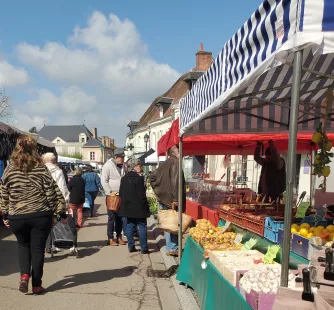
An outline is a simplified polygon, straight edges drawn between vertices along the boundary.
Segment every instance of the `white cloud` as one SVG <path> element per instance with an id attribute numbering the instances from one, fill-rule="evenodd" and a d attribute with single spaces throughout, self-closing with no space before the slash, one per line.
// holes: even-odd
<path id="1" fill-rule="evenodd" d="M 70 116 L 71 118 L 77 114 L 89 113 L 94 109 L 97 103 L 95 97 L 87 95 L 84 91 L 78 87 L 72 86 L 71 87 L 63 89 L 59 97 L 50 91 L 46 89 L 40 89 L 36 91 L 38 97 L 33 100 L 29 100 L 27 103 L 27 111 L 36 115 L 46 116 L 55 114 L 59 115 Z"/>
<path id="2" fill-rule="evenodd" d="M 28 74 L 24 69 L 18 68 L 17 68 L 4 61 L 0 61 L 0 87 L 4 88 L 7 87 L 12 87 L 26 84 L 28 81 Z"/>
<path id="3" fill-rule="evenodd" d="M 154 98 L 163 93 L 177 80 L 180 74 L 168 65 L 159 63 L 150 57 L 147 47 L 141 38 L 135 25 L 129 19 L 121 20 L 115 15 L 111 14 L 107 16 L 99 12 L 94 12 L 88 20 L 85 27 L 75 26 L 66 43 L 49 42 L 42 46 L 31 45 L 25 42 L 18 44 L 15 51 L 23 63 L 36 69 L 44 75 L 51 81 L 62 83 L 63 89 L 58 95 L 46 89 L 37 90 L 37 98 L 28 101 L 25 112 L 46 119 L 55 124 L 82 124 L 83 120 L 92 127 L 105 128 L 98 131 L 111 136 L 118 140 L 120 145 L 124 139 L 128 129 L 126 125 L 131 120 L 138 120 Z"/>
<path id="4" fill-rule="evenodd" d="M 16 49 L 19 59 L 25 64 L 34 66 L 50 78 L 55 80 L 76 83 L 85 81 L 92 83 L 102 81 L 116 91 L 125 86 L 131 88 L 135 86 L 137 90 L 142 87 L 146 90 L 158 92 L 163 91 L 168 84 L 176 80 L 180 74 L 168 65 L 156 63 L 148 54 L 147 47 L 143 42 L 134 24 L 127 19 L 121 21 L 117 16 L 110 14 L 108 18 L 100 12 L 94 12 L 87 22 L 87 27 L 83 28 L 76 26 L 68 41 L 68 46 L 53 42 L 48 42 L 42 47 L 22 43 L 18 45 Z"/>

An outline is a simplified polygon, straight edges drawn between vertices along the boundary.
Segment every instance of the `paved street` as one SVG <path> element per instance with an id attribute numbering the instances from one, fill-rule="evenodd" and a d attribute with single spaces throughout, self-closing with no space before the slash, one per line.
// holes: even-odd
<path id="1" fill-rule="evenodd" d="M 72 309 L 99 309 L 142 310 L 161 309 L 172 310 L 181 309 L 178 299 L 171 281 L 167 279 L 158 279 L 147 276 L 147 269 L 151 267 L 158 269 L 165 269 L 163 260 L 151 230 L 149 233 L 149 247 L 153 254 L 143 255 L 139 253 L 129 254 L 126 246 L 112 247 L 106 245 L 106 224 L 107 219 L 106 210 L 102 198 L 98 197 L 96 203 L 101 205 L 98 212 L 99 216 L 93 219 L 87 219 L 83 228 L 79 233 L 79 240 L 80 258 L 65 255 L 61 253 L 52 258 L 47 255 L 44 270 L 43 286 L 48 289 L 48 293 L 42 296 L 24 295 L 18 291 L 19 271 L 16 243 L 14 238 L 4 227 L 0 227 L 0 309 Z"/>

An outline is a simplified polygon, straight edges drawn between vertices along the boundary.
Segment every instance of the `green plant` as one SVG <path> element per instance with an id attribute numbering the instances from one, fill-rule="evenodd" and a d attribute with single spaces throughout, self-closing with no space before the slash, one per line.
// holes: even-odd
<path id="1" fill-rule="evenodd" d="M 150 213 L 153 215 L 158 213 L 158 202 L 156 198 L 152 197 L 148 197 L 148 201 L 149 205 Z"/>
<path id="2" fill-rule="evenodd" d="M 78 159 L 82 160 L 82 154 L 78 153 L 72 154 L 64 153 L 60 153 L 62 154 L 58 154 L 58 155 L 66 157 Z"/>
<path id="3" fill-rule="evenodd" d="M 330 173 L 330 167 L 329 165 L 332 161 L 334 155 L 331 151 L 332 147 L 332 143 L 328 138 L 326 134 L 325 130 L 322 125 L 322 123 L 320 123 L 312 137 L 313 142 L 318 144 L 319 150 L 314 160 L 313 169 L 313 175 L 317 175 L 319 177 L 324 177 L 324 181 L 318 186 L 326 192 L 326 179 Z"/>

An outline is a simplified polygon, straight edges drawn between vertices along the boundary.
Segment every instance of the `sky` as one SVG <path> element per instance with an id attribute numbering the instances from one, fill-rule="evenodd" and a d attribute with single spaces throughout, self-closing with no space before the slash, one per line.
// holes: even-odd
<path id="1" fill-rule="evenodd" d="M 124 146 L 125 136 L 129 129 L 126 125 L 132 120 L 138 120 L 154 99 L 170 88 L 180 75 L 195 66 L 195 55 L 199 48 L 200 43 L 204 43 L 204 50 L 209 51 L 216 57 L 226 42 L 246 21 L 260 4 L 262 0 L 225 1 L 227 0 L 187 1 L 178 0 L 158 1 L 149 0 L 141 1 L 60 0 L 54 1 L 29 0 L 31 1 L 12 0 L 2 3 L 0 25 L 0 87 L 11 99 L 12 114 L 3 120 L 24 130 L 35 126 L 39 129 L 45 125 L 78 125 L 84 124 L 89 128 L 98 127 L 98 135 L 107 135 L 115 139 L 117 146 Z"/>

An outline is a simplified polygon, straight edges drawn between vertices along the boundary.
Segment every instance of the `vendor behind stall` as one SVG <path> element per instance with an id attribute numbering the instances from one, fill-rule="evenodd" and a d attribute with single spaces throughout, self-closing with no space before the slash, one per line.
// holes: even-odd
<path id="1" fill-rule="evenodd" d="M 275 145 L 274 141 L 270 140 L 269 145 L 265 152 L 265 158 L 261 157 L 261 151 L 263 146 L 263 142 L 258 142 L 257 147 L 254 154 L 254 160 L 262 166 L 259 183 L 258 190 L 258 194 L 266 195 L 267 199 L 270 197 L 272 201 L 278 199 L 276 198 L 281 197 L 282 193 L 286 190 L 286 172 L 285 161 L 280 155 Z"/>

